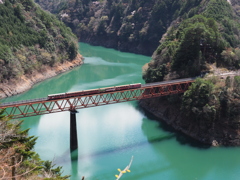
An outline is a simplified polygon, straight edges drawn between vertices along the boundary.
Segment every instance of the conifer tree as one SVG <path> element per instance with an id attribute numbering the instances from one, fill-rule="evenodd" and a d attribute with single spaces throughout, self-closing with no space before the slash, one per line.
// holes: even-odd
<path id="1" fill-rule="evenodd" d="M 37 138 L 33 136 L 28 136 L 29 129 L 25 130 L 20 130 L 21 121 L 12 122 L 10 117 L 6 117 L 4 114 L 4 109 L 0 113 L 0 179 L 11 179 L 13 180 L 22 178 L 25 179 L 56 179 L 60 180 L 69 178 L 69 176 L 62 176 L 62 167 L 58 167 L 54 168 L 55 164 L 50 161 L 42 161 L 37 153 L 33 151 L 34 146 L 36 142 Z"/>

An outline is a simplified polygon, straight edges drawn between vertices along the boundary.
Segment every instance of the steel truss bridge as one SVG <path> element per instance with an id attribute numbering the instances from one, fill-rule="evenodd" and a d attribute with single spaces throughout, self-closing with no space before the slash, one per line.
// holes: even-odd
<path id="1" fill-rule="evenodd" d="M 194 82 L 195 78 L 188 78 L 184 79 L 181 79 L 154 83 L 150 83 L 142 85 L 138 88 L 131 89 L 119 90 L 108 92 L 101 92 L 93 94 L 87 95 L 75 96 L 67 98 L 52 99 L 44 98 L 35 99 L 5 103 L 0 104 L 0 110 L 4 110 L 5 114 L 13 119 L 17 119 L 27 117 L 47 114 L 61 112 L 66 111 L 70 111 L 70 147 L 71 151 L 77 150 L 78 146 L 77 133 L 76 110 L 79 109 L 99 106 L 130 101 L 157 97 L 183 93 L 188 89 L 192 82 Z"/>
<path id="2" fill-rule="evenodd" d="M 123 90 L 116 91 L 110 92 L 104 92 L 96 94 L 86 95 L 60 99 L 48 100 L 48 98 L 43 98 L 12 102 L 0 104 L 0 110 L 5 108 L 5 114 L 12 117 L 12 119 L 17 119 L 32 116 L 54 113 L 65 111 L 72 111 L 78 109 L 93 107 L 111 104 L 137 100 L 156 97 L 165 96 L 173 94 L 177 94 L 185 92 L 194 80 L 194 78 L 188 78 L 176 80 L 159 82 L 155 83 L 142 84 L 140 88 Z"/>

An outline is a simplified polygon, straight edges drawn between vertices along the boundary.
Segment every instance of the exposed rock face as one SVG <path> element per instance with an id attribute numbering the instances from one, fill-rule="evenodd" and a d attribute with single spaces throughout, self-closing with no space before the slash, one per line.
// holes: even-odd
<path id="1" fill-rule="evenodd" d="M 0 99 L 3 98 L 4 98 L 21 93 L 28 90 L 35 84 L 42 81 L 55 76 L 66 71 L 70 70 L 75 67 L 81 65 L 83 62 L 83 58 L 79 53 L 76 58 L 72 61 L 64 61 L 64 63 L 62 64 L 57 64 L 52 67 L 48 66 L 46 66 L 40 71 L 36 72 L 36 71 L 31 74 L 21 76 L 19 79 L 15 80 L 11 80 L 7 82 L 3 83 L 0 84 Z"/>

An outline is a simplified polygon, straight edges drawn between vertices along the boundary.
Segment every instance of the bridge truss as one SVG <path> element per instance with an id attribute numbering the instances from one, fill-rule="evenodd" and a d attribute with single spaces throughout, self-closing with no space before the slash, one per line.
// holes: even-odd
<path id="1" fill-rule="evenodd" d="M 24 118 L 25 117 L 41 115 L 45 114 L 54 113 L 65 111 L 73 111 L 79 109 L 99 106 L 117 103 L 137 100 L 156 97 L 165 96 L 173 94 L 177 94 L 185 92 L 193 81 L 193 79 L 189 79 L 184 81 L 169 81 L 166 83 L 160 82 L 162 83 L 151 83 L 143 85 L 140 88 L 134 89 L 123 90 L 111 92 L 103 92 L 103 93 L 87 95 L 83 96 L 79 96 L 63 99 L 48 100 L 47 98 L 36 99 L 23 101 L 19 101 L 10 103 L 6 103 L 0 104 L 0 110 L 5 108 L 5 114 L 12 117 L 12 119 Z"/>

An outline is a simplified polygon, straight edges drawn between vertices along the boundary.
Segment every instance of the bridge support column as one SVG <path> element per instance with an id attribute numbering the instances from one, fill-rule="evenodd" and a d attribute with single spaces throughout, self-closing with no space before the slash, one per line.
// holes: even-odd
<path id="1" fill-rule="evenodd" d="M 77 149 L 78 147 L 77 131 L 76 117 L 76 113 L 78 113 L 78 110 L 77 112 L 74 108 L 74 110 L 70 110 L 70 150 L 73 151 Z"/>

